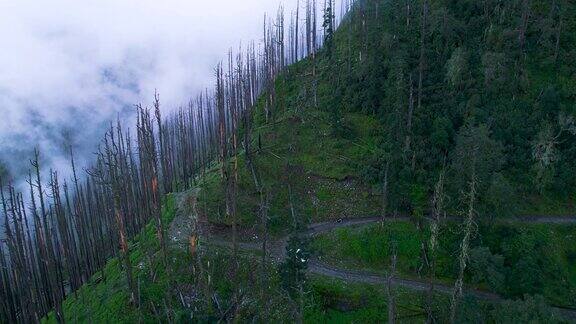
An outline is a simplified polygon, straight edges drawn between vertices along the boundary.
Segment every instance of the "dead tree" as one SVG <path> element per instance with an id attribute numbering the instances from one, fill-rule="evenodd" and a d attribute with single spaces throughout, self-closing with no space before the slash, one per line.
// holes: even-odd
<path id="1" fill-rule="evenodd" d="M 295 62 L 299 60 L 300 55 L 299 54 L 299 12 L 300 8 L 299 4 L 299 0 L 297 2 L 296 10 L 295 27 Z"/>
<path id="2" fill-rule="evenodd" d="M 386 221 L 388 209 L 388 194 L 389 176 L 390 162 L 390 158 L 388 158 L 386 162 L 384 173 L 384 179 L 382 187 L 382 198 L 381 225 L 384 226 Z"/>
<path id="3" fill-rule="evenodd" d="M 44 261 L 48 277 L 49 286 L 51 291 L 52 301 L 55 308 L 55 312 L 56 320 L 60 323 L 64 323 L 64 316 L 62 308 L 62 304 L 63 298 L 62 291 L 59 287 L 58 276 L 57 278 L 58 270 L 55 261 L 54 249 L 51 231 L 48 222 L 48 214 L 44 197 L 44 192 L 42 184 L 39 159 L 40 153 L 38 149 L 35 148 L 34 159 L 31 163 L 36 173 L 36 180 L 35 187 L 36 187 L 40 204 L 40 213 L 42 221 L 43 233 L 43 240 L 45 247 L 43 248 L 45 255 Z"/>
<path id="4" fill-rule="evenodd" d="M 394 289 L 393 287 L 397 261 L 397 253 L 396 249 L 395 244 L 393 244 L 391 256 L 391 263 L 388 276 L 387 277 L 387 285 L 386 289 L 388 301 L 388 323 L 393 324 L 396 322 L 396 303 Z"/>
<path id="5" fill-rule="evenodd" d="M 413 86 L 412 73 L 410 73 L 409 78 L 409 94 L 407 124 L 405 144 L 405 152 L 409 152 L 411 148 L 411 139 L 412 133 L 413 115 L 414 111 Z"/>
<path id="6" fill-rule="evenodd" d="M 232 66 L 230 53 L 230 69 L 226 77 L 219 64 L 215 93 L 207 90 L 196 97 L 195 103 L 166 116 L 161 116 L 159 97 L 155 93 L 152 116 L 149 110 L 138 105 L 136 123 L 137 134 L 133 140 L 129 131 L 123 131 L 120 120 L 115 127 L 111 125 L 99 148 L 96 160 L 87 167 L 87 176 L 83 179 L 78 170 L 72 149 L 70 153 L 72 176 L 71 182 L 60 179 L 55 171 L 50 173 L 51 178 L 48 196 L 42 182 L 38 150 L 32 165 L 35 172 L 29 176 L 31 206 L 27 209 L 22 195 L 11 186 L 6 194 L 2 189 L 3 219 L 8 238 L 0 244 L 0 309 L 8 322 L 36 322 L 55 307 L 58 321 L 63 322 L 62 302 L 68 293 L 72 293 L 99 271 L 102 280 L 106 280 L 104 266 L 110 257 L 118 256 L 125 273 L 131 299 L 137 307 L 140 303 L 129 257 L 129 240 L 150 222 L 155 222 L 165 264 L 167 255 L 161 207 L 162 196 L 172 190 L 189 187 L 199 173 L 205 172 L 215 156 L 220 158 L 223 183 L 225 187 L 227 216 L 233 227 L 233 239 L 236 243 L 239 137 L 238 126 L 256 104 L 259 97 L 265 95 L 269 117 L 274 120 L 277 101 L 274 82 L 285 69 L 285 65 L 311 55 L 314 60 L 314 74 L 316 74 L 316 54 L 319 47 L 316 28 L 316 1 L 307 0 L 306 34 L 301 33 L 299 5 L 297 9 L 293 38 L 293 53 L 287 57 L 283 9 L 279 10 L 276 22 L 265 23 L 263 51 L 258 52 L 253 44 L 246 50 L 244 62 L 239 53 L 236 67 Z M 246 148 L 247 159 L 253 166 L 254 182 L 260 194 L 260 216 L 265 243 L 267 235 L 267 223 L 268 195 L 258 174 L 253 148 Z M 249 147 L 253 141 L 244 139 Z"/>
<path id="7" fill-rule="evenodd" d="M 475 224 L 474 218 L 475 216 L 475 206 L 477 191 L 476 164 L 478 149 L 477 142 L 472 152 L 471 175 L 469 183 L 469 190 L 467 195 L 468 207 L 464 222 L 464 236 L 460 245 L 460 254 L 458 259 L 459 263 L 459 271 L 452 295 L 451 302 L 450 315 L 451 323 L 455 323 L 458 304 L 463 294 L 464 275 L 469 257 L 470 243 L 472 237 Z"/>
<path id="8" fill-rule="evenodd" d="M 417 107 L 420 112 L 422 104 L 422 92 L 424 75 L 425 65 L 426 36 L 427 31 L 429 4 L 428 0 L 424 0 L 422 7 L 421 25 L 420 46 L 420 52 L 418 72 L 418 90 Z"/>
<path id="9" fill-rule="evenodd" d="M 164 264 L 167 265 L 167 254 L 166 241 L 164 233 L 164 226 L 161 213 L 161 195 L 159 187 L 159 177 L 155 140 L 153 128 L 149 113 L 139 106 L 140 116 L 140 123 L 138 128 L 140 135 L 139 146 L 141 167 L 142 173 L 141 177 L 144 185 L 144 189 L 147 189 L 151 201 L 150 212 L 155 219 L 156 223 L 157 235 L 160 245 Z M 155 96 L 155 112 L 158 123 L 160 125 L 159 98 L 157 94 Z M 158 134 L 162 133 L 160 126 L 159 126 Z M 167 159 L 165 151 L 164 160 Z M 171 185 L 166 188 L 170 189 Z M 168 170 L 166 173 L 170 173 Z"/>
<path id="10" fill-rule="evenodd" d="M 111 126 L 109 131 L 106 135 L 104 142 L 104 150 L 99 153 L 102 169 L 105 166 L 107 170 L 101 169 L 99 176 L 103 184 L 109 186 L 111 190 L 113 203 L 114 217 L 116 223 L 118 234 L 120 250 L 120 254 L 127 280 L 130 296 L 130 302 L 138 304 L 137 295 L 137 289 L 133 278 L 127 234 L 125 223 L 125 215 L 121 204 L 122 198 L 122 184 L 124 179 L 121 178 L 119 173 L 120 161 L 120 156 L 121 152 L 114 136 L 114 130 Z"/>
<path id="11" fill-rule="evenodd" d="M 432 217 L 430 223 L 429 255 L 429 285 L 426 308 L 428 320 L 429 324 L 434 322 L 432 306 L 434 295 L 435 286 L 433 285 L 436 278 L 436 269 L 437 253 L 439 234 L 439 228 L 441 219 L 445 217 L 444 210 L 444 200 L 445 202 L 444 185 L 445 171 L 444 167 L 440 173 L 439 178 L 435 186 L 432 202 Z"/>
<path id="12" fill-rule="evenodd" d="M 526 38 L 526 34 L 528 26 L 529 21 L 531 1 L 529 0 L 522 0 L 521 17 L 520 24 L 518 32 L 518 38 L 520 50 L 523 54 Z"/>
<path id="13" fill-rule="evenodd" d="M 155 91 L 154 98 L 154 110 L 157 124 L 158 132 L 158 138 L 160 150 L 160 161 L 162 176 L 164 179 L 163 184 L 164 188 L 164 192 L 170 192 L 171 190 L 172 180 L 168 171 L 165 143 L 164 132 L 163 132 L 161 115 L 159 94 Z"/>

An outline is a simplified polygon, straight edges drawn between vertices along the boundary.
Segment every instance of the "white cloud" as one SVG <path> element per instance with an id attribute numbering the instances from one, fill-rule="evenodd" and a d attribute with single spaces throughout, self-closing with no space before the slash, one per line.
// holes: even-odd
<path id="1" fill-rule="evenodd" d="M 71 138 L 84 158 L 89 157 L 101 135 L 104 125 L 118 114 L 131 111 L 134 103 L 150 103 L 155 88 L 161 93 L 163 108 L 168 109 L 184 103 L 199 91 L 212 85 L 213 68 L 224 56 L 229 48 L 260 38 L 264 12 L 275 13 L 281 0 L 210 0 L 206 1 L 184 0 L 50 0 L 0 0 L 0 123 L 0 160 L 7 162 L 14 168 L 27 169 L 24 157 L 28 158 L 32 147 L 39 145 L 45 155 L 55 156 L 50 161 L 64 160 L 60 155 L 63 142 Z M 297 0 L 284 0 L 291 9 Z"/>

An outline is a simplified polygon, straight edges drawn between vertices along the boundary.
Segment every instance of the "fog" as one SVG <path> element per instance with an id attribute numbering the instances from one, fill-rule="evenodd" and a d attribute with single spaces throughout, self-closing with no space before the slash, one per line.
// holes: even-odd
<path id="1" fill-rule="evenodd" d="M 3 165 L 7 166 L 13 177 L 21 177 L 28 169 L 33 147 L 38 146 L 42 152 L 44 167 L 66 168 L 68 157 L 66 147 L 72 144 L 81 165 L 92 159 L 92 155 L 108 123 L 118 117 L 131 123 L 135 103 L 150 104 L 156 88 L 160 94 L 163 110 L 167 111 L 185 103 L 198 92 L 213 85 L 213 68 L 225 55 L 229 48 L 260 39 L 265 11 L 274 15 L 282 1 L 278 0 L 165 0 L 161 1 L 141 0 L 55 0 L 49 1 L 19 0 L 15 1 L 0 1 L 0 159 L 0 174 Z M 295 6 L 296 0 L 284 0 L 287 17 Z"/>

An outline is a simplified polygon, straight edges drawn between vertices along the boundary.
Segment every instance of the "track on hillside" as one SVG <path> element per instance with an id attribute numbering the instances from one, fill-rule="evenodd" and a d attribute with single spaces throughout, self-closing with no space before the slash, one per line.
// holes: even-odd
<path id="1" fill-rule="evenodd" d="M 364 271 L 356 271 L 341 269 L 326 264 L 316 259 L 311 259 L 308 264 L 308 272 L 349 282 L 356 282 L 380 285 L 387 285 L 387 276 Z M 349 218 L 336 221 L 316 223 L 309 225 L 308 229 L 301 233 L 305 236 L 310 237 L 340 228 L 365 226 L 382 222 L 382 217 L 366 217 L 364 218 Z M 503 220 L 499 222 L 509 223 L 576 225 L 576 217 L 536 216 L 526 216 Z M 423 280 L 394 277 L 392 281 L 392 285 L 418 291 L 426 291 L 430 289 L 430 283 Z M 269 243 L 269 251 L 271 260 L 275 262 L 281 262 L 285 259 L 288 237 L 284 237 L 279 240 Z M 493 293 L 467 287 L 465 294 L 471 295 L 477 298 L 493 302 L 501 302 L 503 298 Z M 240 242 L 237 247 L 244 252 L 259 252 L 263 248 L 260 242 Z M 553 307 L 567 319 L 576 321 L 576 309 Z M 228 248 L 232 248 L 232 242 L 221 237 L 211 237 L 209 242 L 214 245 Z M 454 286 L 434 282 L 434 291 L 451 295 Z M 385 218 L 386 221 L 409 221 L 408 217 Z M 448 217 L 448 220 L 458 220 L 454 217 Z"/>

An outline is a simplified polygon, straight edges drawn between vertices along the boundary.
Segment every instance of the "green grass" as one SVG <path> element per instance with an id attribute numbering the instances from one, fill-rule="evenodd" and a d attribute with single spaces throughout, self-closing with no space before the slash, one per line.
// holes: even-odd
<path id="1" fill-rule="evenodd" d="M 576 193 L 567 196 L 572 196 L 573 198 L 568 200 L 557 197 L 544 196 L 528 197 L 519 203 L 518 213 L 522 215 L 535 215 L 558 216 L 572 217 L 576 216 L 576 209 L 575 205 Z"/>
<path id="2" fill-rule="evenodd" d="M 165 299 L 171 300 L 167 294 L 169 282 L 165 267 L 161 264 L 159 252 L 160 245 L 156 235 L 156 230 L 153 220 L 145 229 L 130 242 L 129 246 L 134 278 L 139 287 L 142 308 L 138 310 L 130 301 L 129 290 L 125 272 L 119 258 L 114 258 L 110 260 L 102 271 L 97 273 L 75 294 L 68 296 L 63 304 L 63 311 L 68 322 L 123 323 L 133 323 L 141 320 L 145 322 L 154 322 L 152 307 L 161 307 Z M 182 274 L 181 270 L 186 268 L 184 264 L 190 261 L 190 257 L 178 251 L 171 251 L 171 264 L 174 271 L 171 275 L 172 280 L 182 283 L 191 280 Z M 175 216 L 175 204 L 173 195 L 168 195 L 164 202 L 162 213 L 163 222 L 168 225 Z M 55 315 L 51 313 L 42 321 L 46 323 L 56 323 Z M 149 278 L 152 273 L 155 279 Z"/>
<path id="3" fill-rule="evenodd" d="M 480 263 L 476 268 L 470 264 L 465 277 L 468 284 L 491 290 L 510 298 L 517 298 L 527 294 L 541 294 L 552 304 L 572 307 L 576 307 L 576 244 L 566 244 L 576 239 L 576 226 L 533 224 L 500 224 L 491 226 L 480 225 L 472 243 L 472 248 L 487 247 L 493 257 L 502 256 L 503 266 L 494 265 L 490 259 L 487 266 Z M 379 225 L 357 228 L 344 228 L 320 235 L 313 241 L 313 248 L 324 261 L 344 268 L 369 270 L 373 272 L 384 273 L 389 269 L 391 248 L 392 243 L 396 244 L 398 255 L 397 269 L 401 276 L 415 278 L 420 277 L 425 279 L 427 270 L 422 261 L 420 249 L 422 239 L 428 241 L 429 233 L 428 228 L 421 234 L 413 224 L 408 222 L 392 222 L 383 228 Z M 458 264 L 454 261 L 458 255 L 462 232 L 456 224 L 451 224 L 442 229 L 439 238 L 437 269 L 438 280 L 449 283 L 456 278 Z M 502 282 L 496 284 L 487 279 L 488 275 L 481 270 L 482 266 L 495 267 L 502 277 Z"/>
<path id="4" fill-rule="evenodd" d="M 323 277 L 313 276 L 310 284 L 311 290 L 304 322 L 309 323 L 384 323 L 388 321 L 388 296 L 384 285 L 380 286 L 356 283 L 349 283 L 334 279 L 328 279 Z M 428 298 L 427 293 L 411 291 L 400 288 L 394 288 L 392 292 L 394 297 L 395 305 L 396 322 L 403 323 L 426 323 L 427 313 Z M 501 311 L 502 306 L 481 301 L 469 296 L 465 296 L 458 309 L 456 316 L 458 323 L 483 322 L 494 323 L 496 319 L 491 314 L 496 311 Z M 436 322 L 441 323 L 449 322 L 450 299 L 448 295 L 434 294 L 430 300 L 430 309 Z"/>
<path id="5" fill-rule="evenodd" d="M 411 274 L 417 272 L 420 249 L 420 242 L 417 229 L 411 223 L 398 221 L 389 223 L 385 228 L 379 225 L 359 228 L 343 228 L 337 229 L 330 233 L 319 235 L 313 242 L 313 249 L 319 253 L 322 258 L 347 268 L 368 269 L 381 273 L 386 273 L 391 259 L 390 253 L 392 244 L 396 244 L 398 255 L 398 270 L 404 274 Z"/>
<path id="6" fill-rule="evenodd" d="M 335 136 L 329 122 L 329 113 L 300 102 L 298 98 L 306 86 L 308 62 L 300 62 L 276 82 L 278 100 L 273 109 L 274 120 L 266 123 L 263 116 L 263 101 L 256 108 L 252 136 L 252 148 L 256 150 L 253 155 L 256 167 L 270 199 L 269 213 L 270 219 L 270 231 L 274 234 L 285 234 L 293 228 L 292 205 L 301 226 L 310 222 L 347 217 L 375 215 L 379 208 L 377 191 L 362 180 L 362 161 L 371 156 L 376 146 L 381 126 L 376 118 L 358 113 L 345 114 L 344 119 L 349 129 L 347 137 Z M 243 152 L 238 157 L 239 168 L 238 199 L 238 214 L 241 225 L 251 227 L 258 224 L 259 196 Z M 226 214 L 224 187 L 216 169 L 205 176 L 205 184 L 199 199 L 200 212 L 211 222 L 217 224 L 232 225 Z"/>
<path id="7" fill-rule="evenodd" d="M 307 310 L 305 314 L 305 322 L 310 323 L 382 323 L 388 321 L 387 309 L 388 305 L 385 288 L 371 285 L 347 283 L 322 277 L 314 277 L 310 284 L 312 305 Z M 397 320 L 403 323 L 424 323 L 425 316 L 423 310 L 422 296 L 418 293 L 401 290 L 395 290 L 397 308 L 398 306 Z"/>
<path id="8" fill-rule="evenodd" d="M 101 272 L 97 273 L 76 294 L 68 295 L 63 304 L 65 321 L 75 323 L 162 323 L 167 322 L 186 323 L 192 322 L 205 323 L 219 322 L 221 315 L 231 304 L 233 291 L 237 288 L 245 293 L 244 297 L 248 302 L 239 312 L 237 319 L 241 321 L 256 318 L 261 315 L 261 269 L 258 255 L 244 253 L 240 255 L 238 268 L 235 279 L 231 273 L 232 261 L 229 250 L 211 246 L 201 238 L 198 252 L 194 256 L 186 249 L 182 249 L 175 246 L 169 249 L 167 259 L 168 265 L 164 265 L 153 220 L 143 231 L 130 242 L 130 256 L 134 279 L 138 286 L 140 306 L 130 301 L 130 295 L 125 272 L 119 259 L 113 257 Z M 271 266 L 266 269 L 268 279 L 269 295 L 266 300 L 271 309 L 269 317 L 274 323 L 288 316 L 286 296 L 280 290 L 279 278 L 275 268 Z M 168 195 L 163 208 L 163 220 L 167 228 L 176 215 L 175 200 L 172 195 Z M 57 323 L 54 314 L 50 313 L 41 321 L 45 323 Z M 183 298 L 190 307 L 181 305 Z"/>
<path id="9" fill-rule="evenodd" d="M 383 143 L 388 136 L 385 123 L 380 117 L 363 113 L 356 108 L 342 111 L 342 130 L 336 131 L 331 125 L 331 91 L 318 92 L 318 107 L 314 107 L 310 87 L 312 81 L 310 60 L 304 60 L 290 67 L 276 82 L 276 103 L 271 108 L 273 118 L 266 121 L 264 114 L 264 97 L 260 98 L 254 110 L 251 137 L 254 163 L 269 198 L 269 231 L 276 237 L 285 235 L 294 229 L 293 208 L 300 228 L 309 223 L 349 217 L 373 216 L 378 215 L 380 208 L 380 191 L 379 185 L 381 174 Z M 199 198 L 199 211 L 209 222 L 219 225 L 230 226 L 232 221 L 226 214 L 224 186 L 218 170 L 220 166 L 216 166 L 201 177 L 202 191 Z M 260 222 L 258 213 L 260 199 L 250 171 L 247 166 L 245 154 L 242 150 L 238 157 L 238 219 L 241 226 L 254 229 Z M 518 194 L 510 199 L 516 208 L 510 208 L 512 215 L 571 215 L 574 210 L 571 200 L 559 197 L 535 196 L 529 199 L 520 199 Z M 410 212 L 409 206 L 417 204 L 413 199 L 400 195 L 395 191 L 421 186 L 426 201 L 431 189 L 418 183 L 398 183 L 396 189 L 391 188 L 390 204 L 399 211 Z M 319 71 L 326 69 L 318 81 L 322 87 L 330 87 L 330 70 L 324 66 L 325 60 L 319 59 Z M 241 134 L 245 130 L 241 124 Z"/>

